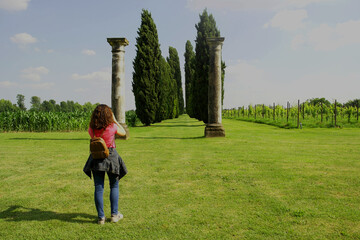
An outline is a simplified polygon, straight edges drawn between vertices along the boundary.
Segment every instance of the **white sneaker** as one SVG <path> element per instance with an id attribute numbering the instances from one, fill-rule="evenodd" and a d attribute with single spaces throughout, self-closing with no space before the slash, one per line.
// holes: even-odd
<path id="1" fill-rule="evenodd" d="M 98 218 L 98 224 L 102 225 L 105 224 L 106 218 L 104 217 L 102 218 Z"/>
<path id="2" fill-rule="evenodd" d="M 118 214 L 112 214 L 111 217 L 111 222 L 114 223 L 118 222 L 119 220 L 123 219 L 123 216 L 119 211 Z"/>

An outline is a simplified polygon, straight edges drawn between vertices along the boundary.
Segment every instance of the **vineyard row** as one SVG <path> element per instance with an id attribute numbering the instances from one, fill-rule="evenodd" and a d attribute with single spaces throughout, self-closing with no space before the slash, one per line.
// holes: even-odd
<path id="1" fill-rule="evenodd" d="M 286 107 L 279 105 L 268 106 L 263 104 L 261 105 L 250 105 L 246 107 L 244 106 L 236 108 L 223 110 L 223 117 L 248 121 L 268 124 L 286 128 L 302 128 L 303 126 L 310 127 L 360 127 L 359 120 L 359 106 L 346 106 L 346 107 L 339 105 L 335 100 L 335 103 L 329 105 L 323 104 L 313 105 L 306 102 L 300 104 L 300 99 L 297 105 L 291 106 L 289 102 L 288 102 Z"/>

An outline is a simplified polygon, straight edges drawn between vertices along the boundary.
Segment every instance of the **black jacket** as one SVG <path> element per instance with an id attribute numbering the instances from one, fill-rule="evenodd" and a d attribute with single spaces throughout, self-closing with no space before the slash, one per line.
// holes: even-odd
<path id="1" fill-rule="evenodd" d="M 115 148 L 110 148 L 109 151 L 109 155 L 108 157 L 104 159 L 96 160 L 92 158 L 91 153 L 83 169 L 84 173 L 90 177 L 91 179 L 91 171 L 101 171 L 110 172 L 119 176 L 119 180 L 127 174 L 127 169 L 125 163 L 117 152 Z"/>

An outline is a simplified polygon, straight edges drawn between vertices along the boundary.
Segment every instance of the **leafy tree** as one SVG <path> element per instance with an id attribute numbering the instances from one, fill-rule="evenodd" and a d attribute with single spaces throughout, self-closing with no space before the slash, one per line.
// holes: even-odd
<path id="1" fill-rule="evenodd" d="M 62 101 L 60 103 L 60 111 L 65 112 L 69 112 L 69 109 L 67 103 L 68 102 Z"/>
<path id="2" fill-rule="evenodd" d="M 196 51 L 195 58 L 195 70 L 196 68 L 195 77 L 193 92 L 194 102 L 196 102 L 193 107 L 196 119 L 204 121 L 206 124 L 208 120 L 208 83 L 209 61 L 209 47 L 206 40 L 209 37 L 219 37 L 221 32 L 217 29 L 215 20 L 212 14 L 208 15 L 206 8 L 200 16 L 200 22 L 195 26 L 197 30 L 196 44 L 195 51 Z"/>
<path id="3" fill-rule="evenodd" d="M 16 99 L 17 97 L 17 104 L 20 110 L 24 110 L 24 111 L 26 110 L 25 103 L 25 96 L 21 94 L 17 94 Z"/>
<path id="4" fill-rule="evenodd" d="M 55 111 L 55 107 L 52 103 L 52 102 L 46 100 L 42 102 L 41 106 L 41 110 L 47 112 L 53 112 Z"/>
<path id="5" fill-rule="evenodd" d="M 158 104 L 158 94 L 157 90 L 159 82 L 161 53 L 156 26 L 151 16 L 151 13 L 143 9 L 141 17 L 141 25 L 137 32 L 138 36 L 136 39 L 136 56 L 133 65 L 134 70 L 133 75 L 132 90 L 135 97 L 136 113 L 142 123 L 148 126 L 155 121 Z"/>
<path id="6" fill-rule="evenodd" d="M 92 112 L 95 108 L 97 105 L 98 104 L 91 104 L 90 102 L 86 102 L 83 106 L 83 111 L 86 112 Z"/>
<path id="7" fill-rule="evenodd" d="M 357 108 L 355 107 L 360 107 L 360 99 L 353 99 L 355 100 L 351 100 L 344 104 L 344 107 L 353 107 Z"/>
<path id="8" fill-rule="evenodd" d="M 329 101 L 324 98 L 314 98 L 307 100 L 308 101 L 310 105 L 316 106 L 321 104 L 322 103 L 324 105 L 329 106 L 332 104 Z"/>
<path id="9" fill-rule="evenodd" d="M 184 56 L 185 58 L 184 70 L 185 72 L 185 90 L 186 110 L 187 114 L 191 117 L 194 117 L 193 106 L 194 105 L 193 100 L 193 89 L 195 70 L 195 54 L 193 50 L 193 47 L 189 39 L 186 43 Z"/>
<path id="10" fill-rule="evenodd" d="M 31 99 L 30 104 L 31 102 L 32 107 L 31 105 L 31 110 L 35 111 L 39 111 L 41 107 L 41 101 L 40 97 L 36 96 L 32 96 Z"/>
<path id="11" fill-rule="evenodd" d="M 14 104 L 12 104 L 12 102 L 8 100 L 1 99 L 0 102 L 0 112 L 5 112 L 9 111 L 13 112 L 18 110 L 19 108 Z"/>

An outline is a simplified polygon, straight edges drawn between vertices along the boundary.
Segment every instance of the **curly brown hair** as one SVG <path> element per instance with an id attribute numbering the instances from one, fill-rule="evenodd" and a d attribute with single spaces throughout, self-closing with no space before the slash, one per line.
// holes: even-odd
<path id="1" fill-rule="evenodd" d="M 95 109 L 92 114 L 90 122 L 90 128 L 95 129 L 104 129 L 111 124 L 114 123 L 113 114 L 111 108 L 104 104 L 99 104 Z"/>

